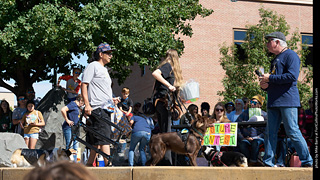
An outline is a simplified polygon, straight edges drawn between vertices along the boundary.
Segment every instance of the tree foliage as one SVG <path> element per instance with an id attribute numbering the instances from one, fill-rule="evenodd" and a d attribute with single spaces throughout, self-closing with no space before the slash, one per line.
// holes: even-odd
<path id="1" fill-rule="evenodd" d="M 156 66 L 164 55 L 167 49 L 173 48 L 182 53 L 184 47 L 183 40 L 174 36 L 178 34 L 192 37 L 192 29 L 189 21 L 198 16 L 205 17 L 210 15 L 213 11 L 205 8 L 196 0 L 182 0 L 178 1 L 162 0 L 51 0 L 0 0 L 0 51 L 1 55 L 0 60 L 0 86 L 4 87 L 16 94 L 25 93 L 26 88 L 37 82 L 45 80 L 52 80 L 54 75 L 52 69 L 56 69 L 57 73 L 69 73 L 71 68 L 76 65 L 72 62 L 72 54 L 79 56 L 85 53 L 90 56 L 98 44 L 105 41 L 118 50 L 114 54 L 113 61 L 107 66 L 112 67 L 111 76 L 118 79 L 119 84 L 123 82 L 130 73 L 129 66 L 136 62 L 142 67 L 145 65 Z M 11 86 L 3 81 L 12 78 L 16 82 L 15 87 Z"/>
<path id="2" fill-rule="evenodd" d="M 275 56 L 267 51 L 266 40 L 264 36 L 272 32 L 278 31 L 283 32 L 287 37 L 290 27 L 285 20 L 284 15 L 278 15 L 275 11 L 264 9 L 263 7 L 259 9 L 260 19 L 259 24 L 255 25 L 246 25 L 247 30 L 245 42 L 241 44 L 241 49 L 243 49 L 246 55 L 246 59 L 239 59 L 238 49 L 235 45 L 229 46 L 225 44 L 221 45 L 220 50 L 222 57 L 220 63 L 227 74 L 222 81 L 225 89 L 218 92 L 218 95 L 223 96 L 225 102 L 233 101 L 237 98 L 247 97 L 250 98 L 257 94 L 260 94 L 267 98 L 267 95 L 265 91 L 261 90 L 255 70 L 263 67 L 266 73 L 269 72 L 270 62 Z M 293 50 L 297 51 L 300 56 L 301 62 L 301 69 L 300 74 L 303 72 L 304 77 L 298 81 L 298 87 L 301 101 L 303 106 L 306 106 L 309 98 L 312 97 L 312 82 L 313 78 L 312 67 L 308 66 L 307 68 L 303 67 L 306 56 L 309 52 L 303 49 L 298 51 L 298 44 L 301 40 L 297 29 L 291 36 L 291 39 L 287 40 L 288 47 Z M 266 104 L 264 103 L 264 109 Z"/>

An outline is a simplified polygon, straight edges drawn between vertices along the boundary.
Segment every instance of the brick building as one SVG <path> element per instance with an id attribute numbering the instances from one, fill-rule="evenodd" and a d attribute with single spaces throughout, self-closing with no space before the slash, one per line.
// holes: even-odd
<path id="1" fill-rule="evenodd" d="M 15 95 L 13 93 L 6 89 L 2 87 L 0 87 L 0 103 L 2 100 L 6 100 L 9 104 L 12 109 L 14 109 L 15 105 L 14 102 L 15 104 Z"/>
<path id="2" fill-rule="evenodd" d="M 234 35 L 244 30 L 246 25 L 254 25 L 259 23 L 260 18 L 258 9 L 262 7 L 275 11 L 280 15 L 284 15 L 286 20 L 290 26 L 290 34 L 298 28 L 300 33 L 307 38 L 311 38 L 313 44 L 313 4 L 312 0 L 262 0 L 258 1 L 248 0 L 200 0 L 200 3 L 206 8 L 214 9 L 214 13 L 209 16 L 204 18 L 198 17 L 191 23 L 194 33 L 192 37 L 180 37 L 184 40 L 185 46 L 184 52 L 180 59 L 184 81 L 191 79 L 198 81 L 200 85 L 200 99 L 194 103 L 200 107 L 201 102 L 207 101 L 212 106 L 211 111 L 216 103 L 224 98 L 217 95 L 217 91 L 223 90 L 222 80 L 224 76 L 224 71 L 220 65 L 219 60 L 221 56 L 219 52 L 219 46 L 225 43 L 229 46 L 237 42 Z M 143 102 L 144 99 L 151 96 L 154 80 L 148 67 L 142 72 L 136 64 L 133 68 L 133 72 L 123 85 L 114 84 L 114 94 L 118 96 L 121 95 L 121 87 L 125 86 L 130 88 L 130 96 L 134 102 Z"/>

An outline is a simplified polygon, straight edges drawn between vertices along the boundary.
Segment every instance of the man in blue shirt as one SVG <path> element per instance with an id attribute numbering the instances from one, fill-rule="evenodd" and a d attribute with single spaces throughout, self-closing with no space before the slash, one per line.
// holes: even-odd
<path id="1" fill-rule="evenodd" d="M 261 88 L 267 91 L 268 95 L 268 99 L 267 108 L 268 116 L 267 131 L 265 139 L 265 152 L 264 161 L 265 165 L 273 167 L 275 164 L 275 158 L 277 142 L 277 133 L 279 129 L 281 121 L 283 121 L 284 127 L 287 135 L 291 140 L 298 155 L 301 161 L 301 167 L 312 167 L 313 161 L 308 149 L 306 142 L 299 129 L 298 122 L 298 107 L 300 107 L 300 103 L 299 92 L 297 86 L 297 82 L 300 70 L 300 60 L 297 54 L 293 51 L 287 48 L 286 38 L 282 32 L 274 32 L 264 36 L 267 40 L 267 47 L 270 52 L 276 55 L 276 56 L 271 62 L 270 72 L 259 77 Z"/>

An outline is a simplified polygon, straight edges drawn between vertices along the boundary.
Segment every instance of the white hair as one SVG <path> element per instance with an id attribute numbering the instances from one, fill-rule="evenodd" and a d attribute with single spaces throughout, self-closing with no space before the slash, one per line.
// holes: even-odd
<path id="1" fill-rule="evenodd" d="M 286 41 L 284 41 L 282 40 L 277 38 L 273 38 L 273 42 L 274 41 L 278 40 L 280 42 L 280 46 L 285 47 L 287 47 L 287 45 Z"/>

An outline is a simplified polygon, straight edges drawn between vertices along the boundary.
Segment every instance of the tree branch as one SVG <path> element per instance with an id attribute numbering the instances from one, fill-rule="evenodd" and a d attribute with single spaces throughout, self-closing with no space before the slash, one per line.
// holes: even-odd
<path id="1" fill-rule="evenodd" d="M 4 79 L 0 79 L 0 87 L 3 87 L 7 89 L 15 94 L 16 94 L 16 92 L 15 88 L 4 81 L 2 80 Z"/>

